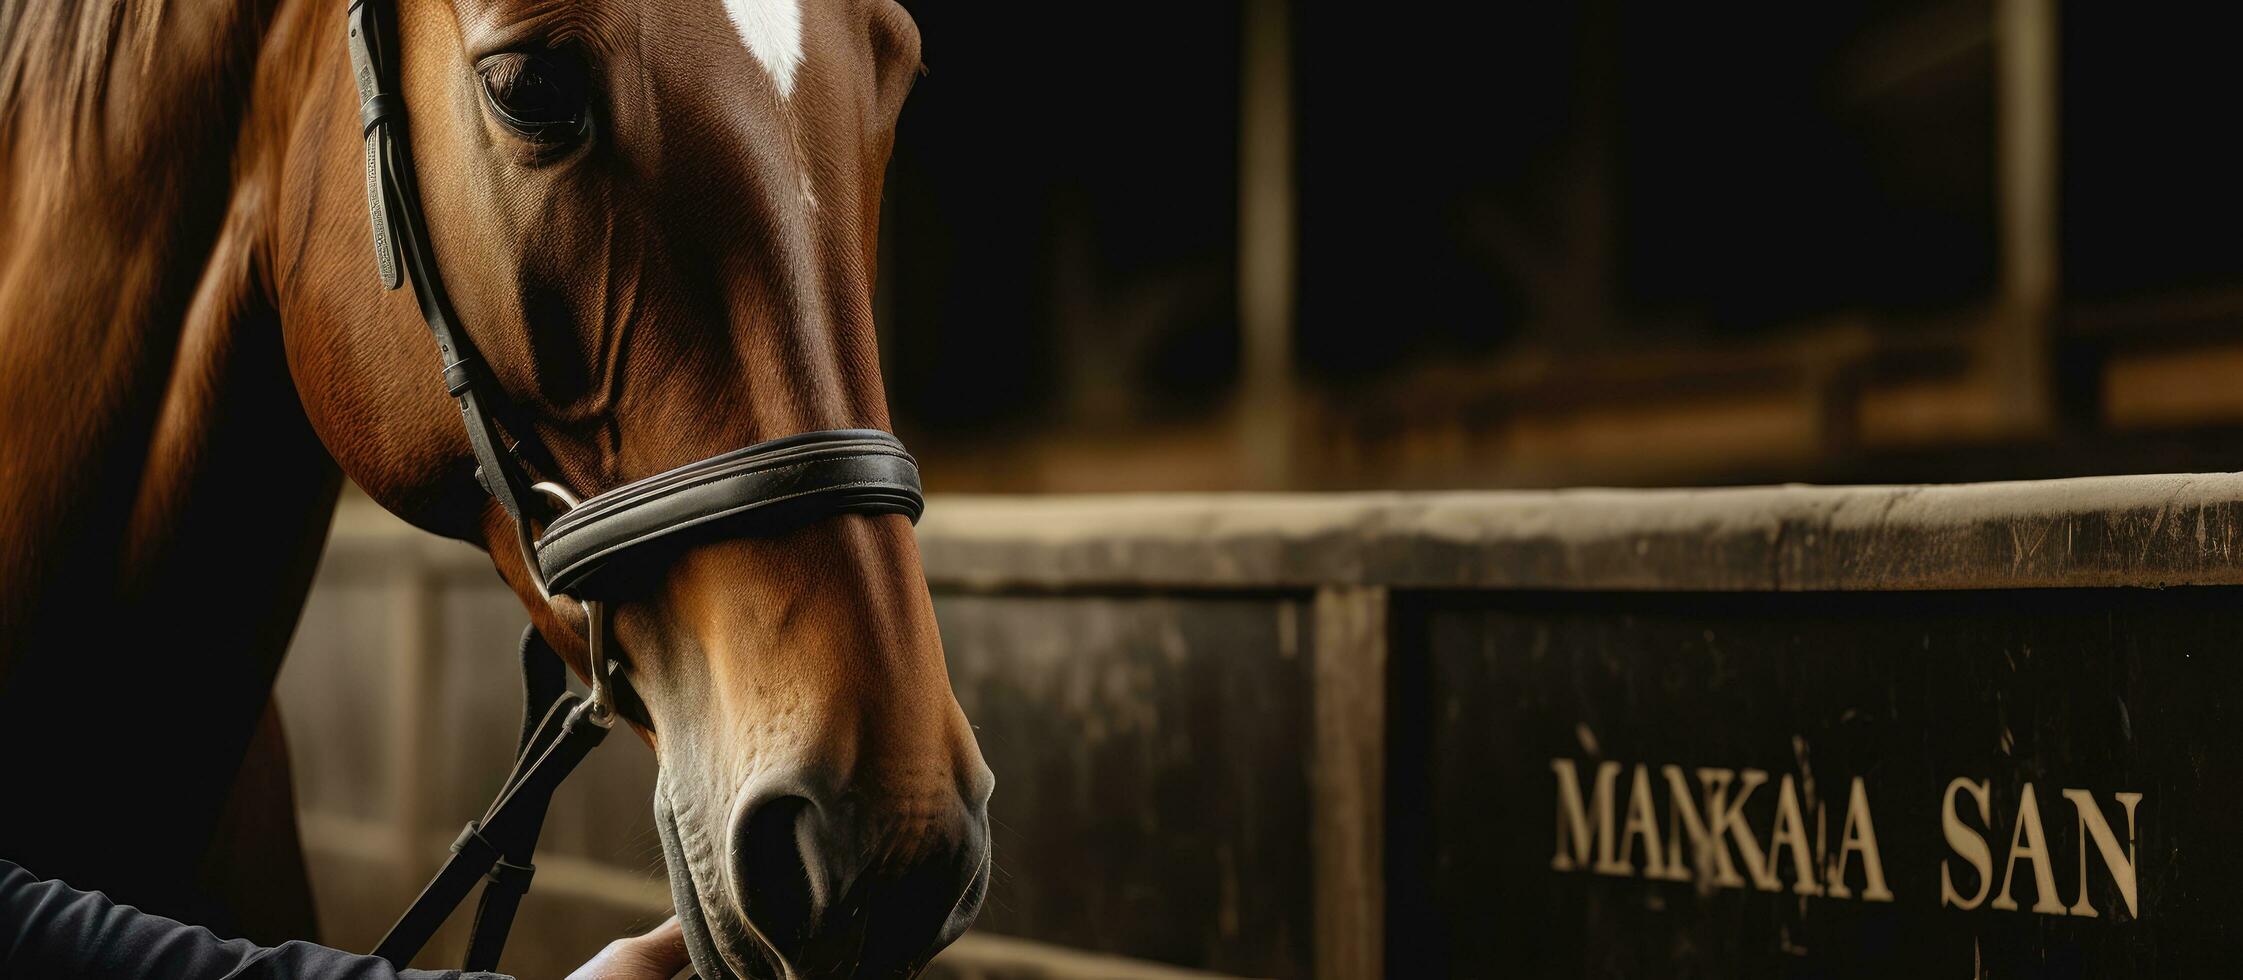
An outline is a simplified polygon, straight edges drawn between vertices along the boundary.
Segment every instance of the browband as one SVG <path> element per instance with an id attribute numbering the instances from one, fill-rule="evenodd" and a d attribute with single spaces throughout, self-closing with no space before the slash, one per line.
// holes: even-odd
<path id="1" fill-rule="evenodd" d="M 893 435 L 879 430 L 849 429 L 801 433 L 761 443 L 628 483 L 591 497 L 552 520 L 534 544 L 537 562 L 551 593 L 597 599 L 597 573 L 615 556 L 632 548 L 720 521 L 728 538 L 779 534 L 818 518 L 839 513 L 902 514 L 916 522 L 924 507 L 916 461 Z"/>

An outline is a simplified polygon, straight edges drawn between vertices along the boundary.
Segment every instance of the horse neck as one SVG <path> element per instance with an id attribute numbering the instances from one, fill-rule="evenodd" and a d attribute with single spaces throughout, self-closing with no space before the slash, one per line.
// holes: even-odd
<path id="1" fill-rule="evenodd" d="M 229 615 L 258 620 L 259 592 L 305 577 L 332 499 L 335 478 L 295 403 L 269 304 L 257 282 L 263 218 L 252 97 L 280 16 L 307 3 L 19 0 L 0 8 L 0 307 L 0 558 L 0 689 L 15 665 L 83 629 L 84 617 L 126 613 L 172 630 Z M 194 615 L 179 600 L 208 597 L 212 557 L 221 555 L 231 572 L 229 600 Z M 272 629 L 219 629 L 211 638 L 270 646 Z M 273 606 L 293 612 L 302 585 Z"/>
<path id="2" fill-rule="evenodd" d="M 167 914 L 201 916 L 210 892 L 196 884 L 198 858 L 211 841 L 304 597 L 338 479 L 297 405 L 261 272 L 264 179 L 272 158 L 251 111 L 281 16 L 312 0 L 232 3 L 218 0 L 0 0 L 0 710 L 20 731 L 54 733 L 10 760 L 9 789 L 23 799 L 69 800 L 69 806 L 0 808 L 0 847 L 29 867 Z M 286 816 L 286 794 L 238 812 Z"/>

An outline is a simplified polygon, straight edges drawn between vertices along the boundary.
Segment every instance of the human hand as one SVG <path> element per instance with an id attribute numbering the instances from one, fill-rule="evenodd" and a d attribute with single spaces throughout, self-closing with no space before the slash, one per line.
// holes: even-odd
<path id="1" fill-rule="evenodd" d="M 668 980 L 691 963 L 679 920 L 674 916 L 644 935 L 616 940 L 571 974 L 567 980 Z"/>

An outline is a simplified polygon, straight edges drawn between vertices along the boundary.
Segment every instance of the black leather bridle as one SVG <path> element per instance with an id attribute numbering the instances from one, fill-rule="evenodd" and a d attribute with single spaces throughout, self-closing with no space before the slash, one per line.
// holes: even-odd
<path id="1" fill-rule="evenodd" d="M 352 0 L 348 8 L 350 54 L 361 103 L 366 189 L 377 268 L 384 289 L 396 289 L 409 270 L 413 291 L 441 355 L 443 384 L 458 404 L 481 482 L 512 519 L 527 568 L 543 596 L 570 596 L 586 608 L 593 680 L 590 699 L 566 693 L 560 662 L 533 627 L 525 631 L 522 649 L 526 705 L 515 767 L 491 807 L 462 831 L 447 862 L 374 952 L 402 968 L 482 878 L 487 878 L 464 966 L 467 970 L 492 971 L 534 869 L 530 862 L 552 792 L 613 725 L 620 664 L 607 656 L 608 632 L 603 600 L 616 594 L 616 560 L 686 536 L 744 537 L 776 534 L 838 514 L 902 514 L 916 521 L 924 506 L 916 463 L 892 434 L 867 428 L 802 432 L 705 459 L 579 499 L 570 490 L 530 475 L 554 470 L 527 423 L 506 398 L 457 320 L 431 249 L 411 158 L 399 81 L 395 0 Z M 565 509 L 538 531 L 532 504 L 541 494 Z"/>

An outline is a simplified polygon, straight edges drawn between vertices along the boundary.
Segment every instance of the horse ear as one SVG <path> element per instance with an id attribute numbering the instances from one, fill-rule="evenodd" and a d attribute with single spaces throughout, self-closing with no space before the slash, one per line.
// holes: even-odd
<path id="1" fill-rule="evenodd" d="M 917 77 L 924 72 L 921 56 L 921 42 L 918 27 L 908 12 L 899 4 L 892 2 L 877 3 L 872 19 L 871 32 L 876 73 L 876 100 L 884 122 L 892 123 L 900 111 L 903 103 Z"/>

